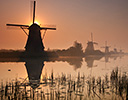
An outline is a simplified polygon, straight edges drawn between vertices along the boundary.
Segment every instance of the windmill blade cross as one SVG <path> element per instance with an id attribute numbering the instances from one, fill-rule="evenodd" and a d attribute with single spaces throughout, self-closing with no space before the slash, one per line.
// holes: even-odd
<path id="1" fill-rule="evenodd" d="M 39 28 L 42 30 L 49 30 L 47 29 L 52 30 L 56 30 L 56 28 L 52 28 L 44 27 Z"/>
<path id="2" fill-rule="evenodd" d="M 36 1 L 34 1 L 34 5 L 33 12 L 33 25 L 35 21 L 35 11 Z"/>
<path id="3" fill-rule="evenodd" d="M 91 39 L 93 43 L 93 33 L 91 33 Z"/>
<path id="4" fill-rule="evenodd" d="M 98 45 L 98 43 L 94 42 L 92 43 Z"/>
<path id="5" fill-rule="evenodd" d="M 12 26 L 23 27 L 29 28 L 29 25 L 25 25 L 15 24 L 5 24 L 8 26 Z"/>

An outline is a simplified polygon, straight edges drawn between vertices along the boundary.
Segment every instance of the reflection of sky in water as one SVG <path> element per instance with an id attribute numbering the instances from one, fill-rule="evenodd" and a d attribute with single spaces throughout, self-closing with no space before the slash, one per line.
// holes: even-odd
<path id="1" fill-rule="evenodd" d="M 9 62 L 7 63 L 0 63 L 0 79 L 3 79 L 7 81 L 7 80 L 14 79 L 17 77 L 23 77 L 23 78 L 27 77 L 27 72 L 23 62 L 19 63 L 15 63 Z M 12 71 L 7 71 L 10 69 Z"/>
<path id="2" fill-rule="evenodd" d="M 110 74 L 111 70 L 117 67 L 119 67 L 119 70 L 121 70 L 121 72 L 125 72 L 128 71 L 128 63 L 127 61 L 128 57 L 126 56 L 125 56 L 121 58 L 118 57 L 115 61 L 114 58 L 109 58 L 107 63 L 105 63 L 105 59 L 104 57 L 99 60 L 94 60 L 93 62 L 93 66 L 91 67 L 87 67 L 87 62 L 85 62 L 85 58 L 81 59 L 83 60 L 82 65 L 81 67 L 77 68 L 75 68 L 75 65 L 70 65 L 72 64 L 68 61 L 69 62 L 64 61 L 66 62 L 59 61 L 51 62 L 44 62 L 44 66 L 42 71 L 42 75 L 43 75 L 47 72 L 48 75 L 50 75 L 53 69 L 53 71 L 55 76 L 61 75 L 63 73 L 67 75 L 71 74 L 73 76 L 77 76 L 78 72 L 80 72 L 82 76 L 84 72 L 85 76 L 94 76 L 98 77 L 99 76 L 104 77 L 105 74 Z M 28 74 L 27 71 L 26 66 L 25 68 L 25 63 L 23 62 L 16 63 L 14 62 L 10 62 L 6 63 L 0 63 L 0 80 L 2 79 L 6 81 L 11 79 L 15 79 L 16 77 L 21 78 L 26 78 Z M 12 71 L 7 71 L 10 69 Z M 40 66 L 42 66 L 41 64 Z"/>

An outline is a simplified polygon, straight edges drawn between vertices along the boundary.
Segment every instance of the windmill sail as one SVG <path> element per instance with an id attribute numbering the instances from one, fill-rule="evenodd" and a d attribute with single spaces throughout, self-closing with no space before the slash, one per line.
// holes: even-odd
<path id="1" fill-rule="evenodd" d="M 8 26 L 13 26 L 24 27 L 29 27 L 29 25 L 25 25 L 15 24 L 5 24 Z"/>
<path id="2" fill-rule="evenodd" d="M 33 13 L 33 25 L 35 21 L 35 11 L 36 1 L 34 1 Z"/>

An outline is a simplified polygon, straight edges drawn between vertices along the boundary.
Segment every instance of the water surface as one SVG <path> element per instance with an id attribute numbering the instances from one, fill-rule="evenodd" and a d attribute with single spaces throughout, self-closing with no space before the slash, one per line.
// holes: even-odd
<path id="1" fill-rule="evenodd" d="M 23 77 L 21 78 L 26 78 L 28 75 L 27 69 L 25 65 L 27 64 L 25 63 L 29 63 L 28 67 L 34 67 L 39 66 L 37 67 L 42 67 L 42 75 L 47 72 L 47 74 L 51 74 L 51 73 L 53 69 L 54 75 L 58 75 L 64 73 L 66 74 L 77 75 L 79 71 L 82 75 L 83 73 L 87 76 L 89 75 L 97 77 L 99 76 L 103 77 L 105 74 L 109 74 L 113 69 L 117 67 L 123 72 L 127 72 L 128 70 L 128 56 L 120 56 L 118 57 L 102 57 L 84 58 L 74 58 L 70 57 L 66 58 L 57 59 L 54 61 L 44 61 L 40 59 L 39 59 L 34 62 L 33 61 L 35 60 L 28 59 L 30 60 L 26 60 L 26 62 L 0 62 L 0 80 L 4 80 L 13 79 L 17 77 L 18 78 Z M 37 63 L 34 65 L 32 64 Z"/>

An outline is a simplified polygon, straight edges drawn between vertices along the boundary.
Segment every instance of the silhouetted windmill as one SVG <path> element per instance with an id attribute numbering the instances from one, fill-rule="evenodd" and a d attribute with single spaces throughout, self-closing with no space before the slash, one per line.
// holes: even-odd
<path id="1" fill-rule="evenodd" d="M 105 54 L 108 54 L 109 52 L 109 48 L 112 47 L 107 45 L 107 41 L 105 41 L 105 46 L 104 46 L 100 48 L 105 48 Z"/>
<path id="2" fill-rule="evenodd" d="M 118 53 L 116 46 L 115 44 L 114 46 L 113 53 L 116 53 L 114 54 Z"/>
<path id="3" fill-rule="evenodd" d="M 119 53 L 125 53 L 122 51 L 125 50 L 120 47 Z"/>
<path id="4" fill-rule="evenodd" d="M 44 51 L 44 47 L 41 36 L 41 32 L 39 31 L 43 30 L 47 31 L 45 30 L 56 30 L 56 28 L 43 27 L 39 27 L 41 26 L 35 23 L 35 11 L 36 1 L 34 1 L 33 14 L 33 21 L 32 25 L 28 26 L 30 25 L 25 25 L 11 24 L 5 24 L 8 26 L 13 26 L 20 27 L 25 33 L 28 37 L 27 42 L 25 48 L 26 51 L 30 53 L 39 53 L 43 51 Z M 26 34 L 28 33 L 24 30 L 27 29 L 29 30 L 29 34 Z"/>
<path id="5" fill-rule="evenodd" d="M 93 42 L 93 34 L 91 32 L 91 41 L 88 41 L 87 46 L 85 50 L 85 52 L 93 52 L 94 50 L 94 44 L 99 44 L 95 42 Z"/>

